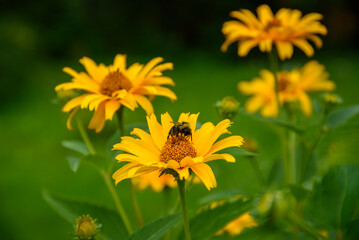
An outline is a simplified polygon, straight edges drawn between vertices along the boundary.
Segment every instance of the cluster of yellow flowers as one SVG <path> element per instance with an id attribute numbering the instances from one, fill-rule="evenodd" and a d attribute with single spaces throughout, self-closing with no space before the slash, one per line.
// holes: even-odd
<path id="1" fill-rule="evenodd" d="M 74 91 L 79 94 L 67 102 L 62 111 L 70 113 L 66 126 L 71 129 L 71 121 L 78 109 L 87 109 L 94 112 L 88 128 L 99 132 L 103 130 L 106 120 L 112 120 L 113 116 L 125 107 L 132 110 L 140 106 L 145 110 L 149 132 L 136 128 L 130 133 L 136 137 L 122 136 L 120 142 L 114 145 L 113 150 L 120 150 L 124 152 L 116 156 L 117 162 L 127 162 L 112 175 L 116 184 L 125 179 L 131 178 L 134 185 L 140 190 L 149 187 L 158 192 L 167 187 L 173 187 L 176 180 L 188 179 L 192 172 L 201 180 L 208 190 L 217 186 L 216 178 L 208 162 L 220 159 L 235 163 L 235 159 L 231 154 L 217 152 L 230 147 L 240 147 L 244 142 L 242 137 L 235 135 L 217 140 L 224 134 L 230 133 L 228 129 L 232 123 L 228 118 L 215 125 L 210 122 L 204 123 L 200 128 L 196 129 L 198 114 L 182 113 L 176 122 L 168 113 L 162 114 L 159 122 L 153 112 L 151 101 L 155 96 L 165 96 L 173 101 L 177 99 L 175 93 L 162 85 L 174 86 L 174 81 L 169 77 L 163 75 L 164 71 L 173 69 L 173 63 L 164 63 L 161 57 L 154 58 L 146 64 L 135 63 L 127 68 L 126 55 L 118 54 L 111 65 L 97 64 L 89 58 L 85 57 L 80 60 L 87 72 L 78 72 L 68 67 L 62 69 L 72 77 L 72 81 L 58 85 L 55 89 L 59 94 L 63 91 Z M 222 31 L 226 38 L 221 48 L 225 52 L 231 43 L 238 42 L 238 56 L 245 56 L 257 45 L 262 52 L 272 52 L 274 44 L 281 60 L 290 59 L 293 54 L 293 46 L 299 47 L 309 58 L 315 52 L 308 40 L 312 41 L 319 49 L 322 45 L 322 41 L 317 35 L 327 35 L 327 28 L 320 23 L 322 14 L 312 13 L 303 16 L 299 10 L 281 9 L 274 15 L 268 5 L 262 5 L 257 8 L 257 17 L 251 12 L 244 9 L 229 14 L 238 20 L 225 22 Z M 245 110 L 251 113 L 259 111 L 265 117 L 276 117 L 281 106 L 290 102 L 299 102 L 303 115 L 311 115 L 312 105 L 308 92 L 334 90 L 335 84 L 330 81 L 324 66 L 312 59 L 301 68 L 296 68 L 289 71 L 272 72 L 264 69 L 260 71 L 260 75 L 249 82 L 243 81 L 238 84 L 238 88 L 241 93 L 252 96 L 245 104 Z M 239 234 L 245 227 L 256 227 L 258 223 L 247 212 L 224 227 L 219 233 Z M 220 112 L 223 116 L 236 115 L 239 103 L 226 98 Z M 224 103 L 228 112 L 223 110 Z"/>
<path id="2" fill-rule="evenodd" d="M 293 45 L 299 48 L 309 57 L 314 54 L 314 50 L 307 40 L 311 40 L 319 49 L 322 45 L 322 41 L 316 34 L 327 35 L 326 27 L 318 21 L 322 19 L 322 15 L 317 13 L 311 13 L 302 17 L 302 13 L 298 10 L 286 9 L 281 9 L 274 15 L 268 5 L 263 4 L 257 8 L 258 20 L 254 14 L 247 10 L 234 11 L 229 14 L 238 20 L 225 22 L 221 31 L 226 35 L 226 40 L 222 46 L 222 51 L 226 51 L 229 45 L 234 42 L 238 41 L 238 56 L 246 56 L 251 49 L 258 45 L 261 52 L 271 52 L 273 43 L 276 47 L 280 60 L 290 59 L 293 54 Z M 249 82 L 243 81 L 238 84 L 239 91 L 243 94 L 252 96 L 245 105 L 246 111 L 253 113 L 259 110 L 262 116 L 267 117 L 277 117 L 279 110 L 278 102 L 281 106 L 288 102 L 299 102 L 303 114 L 307 115 L 311 115 L 312 111 L 312 104 L 307 92 L 324 91 L 331 91 L 335 89 L 335 84 L 329 80 L 329 75 L 325 70 L 324 66 L 313 60 L 307 63 L 300 69 L 296 68 L 289 71 L 272 72 L 264 69 L 260 71 L 260 76 L 255 78 Z"/>

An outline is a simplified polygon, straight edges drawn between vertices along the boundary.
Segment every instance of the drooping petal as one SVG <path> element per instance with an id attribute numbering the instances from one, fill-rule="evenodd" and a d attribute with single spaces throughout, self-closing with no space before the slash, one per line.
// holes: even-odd
<path id="1" fill-rule="evenodd" d="M 95 130 L 97 133 L 101 131 L 103 128 L 106 120 L 105 117 L 105 102 L 102 102 L 95 111 L 91 120 L 88 126 L 89 129 L 95 129 Z"/>
<path id="2" fill-rule="evenodd" d="M 151 115 L 154 112 L 153 107 L 151 103 L 148 99 L 148 98 L 145 97 L 141 95 L 134 95 L 134 98 L 141 107 L 145 110 L 147 115 Z"/>
<path id="3" fill-rule="evenodd" d="M 217 187 L 217 183 L 213 172 L 212 170 L 207 164 L 203 163 L 202 164 L 198 164 L 194 166 L 191 167 L 192 171 L 200 178 L 205 185 L 208 190 L 211 190 L 211 188 Z"/>

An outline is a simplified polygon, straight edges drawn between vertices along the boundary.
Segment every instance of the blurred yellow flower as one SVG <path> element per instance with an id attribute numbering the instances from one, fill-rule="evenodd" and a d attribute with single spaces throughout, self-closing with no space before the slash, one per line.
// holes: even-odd
<path id="1" fill-rule="evenodd" d="M 114 145 L 114 150 L 121 150 L 128 153 L 118 154 L 116 158 L 119 162 L 129 162 L 113 174 L 113 178 L 116 184 L 124 179 L 137 177 L 152 172 L 156 172 L 160 171 L 166 173 L 170 172 L 182 179 L 188 179 L 190 175 L 190 170 L 200 178 L 208 190 L 217 186 L 216 180 L 212 170 L 207 162 L 220 159 L 224 159 L 228 162 L 235 162 L 235 158 L 229 154 L 216 152 L 229 147 L 240 147 L 243 143 L 243 138 L 240 136 L 231 136 L 223 139 L 217 142 L 216 141 L 222 134 L 229 133 L 227 129 L 232 123 L 227 119 L 222 121 L 215 126 L 210 122 L 203 124 L 200 129 L 195 130 L 197 119 L 199 114 L 182 113 L 177 122 L 185 122 L 189 123 L 192 135 L 186 135 L 181 134 L 173 135 L 169 135 L 169 131 L 174 125 L 171 116 L 167 113 L 161 115 L 161 125 L 157 120 L 155 115 L 148 116 L 147 119 L 150 134 L 136 127 L 131 134 L 135 135 L 139 138 L 127 137 L 122 137 L 120 143 Z"/>
<path id="2" fill-rule="evenodd" d="M 322 15 L 318 13 L 310 13 L 302 17 L 302 13 L 298 10 L 282 8 L 274 15 L 272 11 L 268 5 L 264 4 L 257 8 L 258 19 L 251 11 L 244 9 L 237 11 L 231 11 L 230 16 L 239 20 L 228 21 L 223 24 L 222 31 L 226 38 L 221 48 L 222 51 L 226 51 L 229 45 L 238 40 L 238 56 L 246 56 L 250 50 L 258 45 L 261 52 L 271 52 L 273 43 L 276 46 L 280 60 L 290 59 L 293 52 L 293 45 L 299 48 L 308 56 L 314 55 L 314 48 L 309 44 L 308 40 L 312 40 L 318 49 L 322 46 L 322 40 L 316 35 L 327 35 L 327 28 L 318 21 L 322 19 Z"/>
<path id="3" fill-rule="evenodd" d="M 160 192 L 166 187 L 168 187 L 173 188 L 177 186 L 175 179 L 172 175 L 168 174 L 160 176 L 160 171 L 154 171 L 149 173 L 138 176 L 139 177 L 132 178 L 132 182 L 135 188 L 139 190 L 143 190 L 149 187 L 154 191 L 156 192 Z"/>
<path id="4" fill-rule="evenodd" d="M 216 233 L 216 235 L 220 235 L 226 233 L 227 233 L 233 236 L 235 235 L 239 235 L 245 228 L 251 228 L 256 227 L 258 226 L 258 222 L 248 213 L 250 212 L 246 212 L 230 222 L 223 227 L 220 231 Z"/>
<path id="5" fill-rule="evenodd" d="M 282 105 L 287 102 L 300 102 L 300 107 L 304 115 L 309 116 L 312 112 L 312 101 L 306 92 L 325 91 L 330 91 L 335 89 L 335 84 L 328 79 L 329 75 L 325 70 L 324 65 L 320 64 L 316 61 L 312 60 L 307 63 L 300 69 L 296 68 L 289 71 L 282 71 L 277 73 L 277 77 L 279 96 L 279 103 Z M 249 82 L 243 81 L 238 83 L 238 88 L 240 92 L 245 95 L 254 95 L 246 102 L 245 107 L 246 111 L 253 113 L 261 109 L 261 115 L 265 117 L 276 117 L 278 114 L 278 107 L 276 103 L 275 78 L 273 73 L 267 70 L 261 70 L 260 77 L 256 78 Z"/>
<path id="6" fill-rule="evenodd" d="M 73 77 L 71 82 L 63 83 L 59 85 L 54 89 L 57 91 L 73 89 L 83 91 L 83 94 L 69 101 L 63 108 L 63 112 L 71 112 L 67 122 L 67 127 L 71 130 L 71 120 L 73 116 L 79 108 L 87 108 L 91 111 L 95 111 L 88 127 L 94 130 L 99 133 L 103 128 L 106 120 L 112 120 L 114 114 L 120 107 L 124 106 L 132 110 L 140 106 L 146 111 L 147 115 L 153 113 L 153 108 L 151 102 L 143 95 L 148 95 L 152 97 L 156 95 L 168 97 L 172 100 L 177 100 L 176 95 L 170 90 L 159 85 L 165 84 L 174 86 L 174 83 L 172 79 L 163 75 L 163 71 L 173 69 L 173 63 L 161 63 L 163 59 L 159 57 L 153 59 L 145 65 L 135 63 L 126 68 L 126 55 L 117 54 L 112 65 L 106 66 L 102 63 L 98 65 L 88 57 L 84 57 L 79 61 L 85 68 L 87 72 L 77 72 L 67 66 L 62 70 Z"/>
<path id="7" fill-rule="evenodd" d="M 294 69 L 290 71 L 282 71 L 277 74 L 279 91 L 279 98 L 281 103 L 288 102 L 299 101 L 301 109 L 304 115 L 308 116 L 312 114 L 312 103 L 310 98 L 306 92 L 331 91 L 335 89 L 335 83 L 329 80 L 329 74 L 325 70 L 325 66 L 316 61 L 312 60 L 307 63 L 300 69 Z"/>
<path id="8" fill-rule="evenodd" d="M 278 107 L 276 99 L 275 86 L 275 78 L 273 73 L 267 70 L 260 70 L 260 77 L 254 78 L 251 82 L 244 81 L 238 82 L 238 88 L 241 93 L 245 95 L 253 95 L 245 104 L 245 110 L 250 113 L 256 112 L 261 108 L 261 115 L 265 117 L 276 117 L 278 114 Z"/>

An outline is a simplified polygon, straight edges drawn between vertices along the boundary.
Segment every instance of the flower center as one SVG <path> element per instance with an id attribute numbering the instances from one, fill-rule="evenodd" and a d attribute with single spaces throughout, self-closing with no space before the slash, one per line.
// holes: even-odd
<path id="1" fill-rule="evenodd" d="M 100 86 L 100 90 L 102 94 L 106 95 L 111 96 L 113 92 L 114 92 L 121 89 L 129 90 L 132 86 L 132 84 L 128 78 L 117 69 L 117 71 L 111 72 L 105 77 Z"/>
<path id="2" fill-rule="evenodd" d="M 196 157 L 196 151 L 192 143 L 190 142 L 188 137 L 184 136 L 170 136 L 163 147 L 160 156 L 160 161 L 167 163 L 170 160 L 174 160 L 180 163 L 182 159 L 188 156 L 192 157 L 192 158 Z"/>
<path id="3" fill-rule="evenodd" d="M 289 79 L 285 76 L 282 75 L 278 77 L 278 88 L 280 92 L 282 91 L 289 90 L 286 88 L 288 88 L 290 83 Z"/>
<path id="4" fill-rule="evenodd" d="M 264 27 L 264 31 L 268 31 L 273 28 L 278 27 L 282 26 L 281 25 L 281 24 L 278 20 L 274 18 L 272 21 L 268 22 L 266 26 Z"/>

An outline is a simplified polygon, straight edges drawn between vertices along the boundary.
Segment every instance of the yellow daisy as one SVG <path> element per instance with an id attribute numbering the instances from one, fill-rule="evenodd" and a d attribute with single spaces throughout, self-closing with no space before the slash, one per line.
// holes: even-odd
<path id="1" fill-rule="evenodd" d="M 154 191 L 156 192 L 160 192 L 166 187 L 173 188 L 177 186 L 175 179 L 172 175 L 168 174 L 160 176 L 160 171 L 154 171 L 149 173 L 138 176 L 139 177 L 132 178 L 132 182 L 135 188 L 139 190 L 143 190 L 149 187 Z"/>
<path id="2" fill-rule="evenodd" d="M 223 227 L 220 231 L 216 233 L 216 235 L 220 235 L 225 233 L 225 232 L 233 236 L 241 234 L 242 231 L 246 228 L 251 228 L 256 227 L 258 226 L 258 222 L 248 213 L 250 212 L 246 212 L 230 222 Z"/>
<path id="3" fill-rule="evenodd" d="M 306 63 L 301 69 L 295 68 L 289 71 L 281 71 L 276 74 L 278 85 L 279 103 L 282 105 L 287 102 L 299 102 L 302 112 L 307 116 L 311 115 L 312 111 L 312 102 L 307 92 L 326 91 L 331 91 L 335 89 L 335 83 L 329 80 L 329 75 L 325 70 L 325 66 L 313 60 Z M 261 70 L 260 77 L 256 78 L 249 82 L 243 81 L 238 83 L 238 90 L 245 95 L 253 95 L 245 104 L 246 112 L 253 113 L 261 109 L 261 115 L 265 117 L 276 117 L 278 114 L 278 108 L 275 97 L 275 78 L 273 73 L 267 70 Z"/>
<path id="4" fill-rule="evenodd" d="M 172 79 L 163 75 L 163 71 L 173 69 L 173 63 L 164 63 L 161 57 L 154 58 L 145 65 L 135 63 L 128 67 L 126 65 L 126 55 L 117 54 L 112 65 L 106 66 L 102 63 L 98 65 L 88 57 L 84 57 L 79 61 L 85 68 L 87 72 L 77 72 L 67 66 L 62 70 L 73 77 L 71 82 L 63 83 L 59 85 L 54 89 L 57 91 L 73 89 L 83 91 L 83 94 L 69 101 L 63 108 L 63 112 L 71 112 L 66 125 L 71 129 L 71 120 L 73 116 L 79 108 L 87 108 L 91 111 L 95 111 L 88 127 L 94 130 L 99 133 L 103 128 L 106 120 L 112 120 L 114 113 L 123 106 L 133 110 L 139 105 L 146 111 L 147 115 L 153 113 L 153 108 L 151 102 L 143 95 L 148 95 L 152 97 L 156 95 L 168 97 L 172 100 L 177 100 L 176 96 L 170 89 L 160 86 L 162 84 L 174 86 L 174 83 Z"/>
<path id="5" fill-rule="evenodd" d="M 267 70 L 260 70 L 260 77 L 254 78 L 251 82 L 246 81 L 242 81 L 238 83 L 238 89 L 242 94 L 247 95 L 253 95 L 245 104 L 245 110 L 250 113 L 254 113 L 261 109 L 261 115 L 265 117 L 276 117 L 278 114 L 278 105 L 276 100 L 275 83 L 275 78 L 273 73 Z"/>
<path id="6" fill-rule="evenodd" d="M 235 158 L 231 155 L 226 153 L 216 153 L 219 151 L 231 147 L 240 147 L 243 143 L 243 138 L 239 136 L 230 136 L 217 142 L 216 141 L 222 134 L 229 133 L 227 129 L 232 123 L 227 119 L 222 121 L 215 126 L 210 122 L 205 123 L 197 130 L 195 129 L 197 120 L 199 114 L 182 113 L 177 122 L 188 122 L 191 130 L 191 135 L 178 134 L 174 135 L 169 135 L 170 130 L 174 125 L 173 121 L 169 113 L 161 114 L 161 125 L 157 120 L 156 115 L 146 116 L 150 134 L 136 127 L 131 134 L 135 135 L 139 138 L 135 138 L 126 136 L 121 138 L 121 142 L 115 145 L 113 149 L 128 152 L 117 155 L 116 159 L 120 162 L 129 162 L 113 174 L 113 178 L 116 184 L 124 179 L 137 177 L 147 173 L 160 171 L 165 173 L 170 172 L 182 179 L 188 179 L 191 171 L 198 176 L 207 188 L 209 190 L 217 185 L 215 177 L 211 168 L 207 163 L 212 160 L 223 159 L 229 162 L 235 162 Z"/>
<path id="7" fill-rule="evenodd" d="M 309 44 L 308 40 L 312 41 L 319 49 L 322 45 L 322 41 L 317 34 L 327 35 L 327 28 L 318 21 L 322 19 L 322 15 L 318 13 L 310 13 L 302 17 L 302 13 L 298 10 L 282 8 L 274 15 L 272 11 L 268 5 L 264 4 L 257 8 L 258 19 L 251 11 L 244 9 L 237 11 L 231 11 L 230 16 L 239 20 L 228 21 L 223 24 L 222 31 L 226 38 L 221 48 L 222 51 L 226 51 L 229 45 L 238 40 L 238 56 L 246 56 L 252 48 L 259 46 L 260 51 L 265 52 L 271 52 L 273 43 L 276 46 L 280 60 L 290 59 L 293 52 L 293 45 L 299 48 L 308 56 L 314 55 L 314 48 Z"/>
<path id="8" fill-rule="evenodd" d="M 335 89 L 335 83 L 329 80 L 329 74 L 325 70 L 325 66 L 314 60 L 307 62 L 301 69 L 296 68 L 290 71 L 283 71 L 278 73 L 277 75 L 279 86 L 279 97 L 281 103 L 288 102 L 299 101 L 301 109 L 304 115 L 310 116 L 312 112 L 312 103 L 310 98 L 307 92 L 327 91 L 331 91 Z"/>

